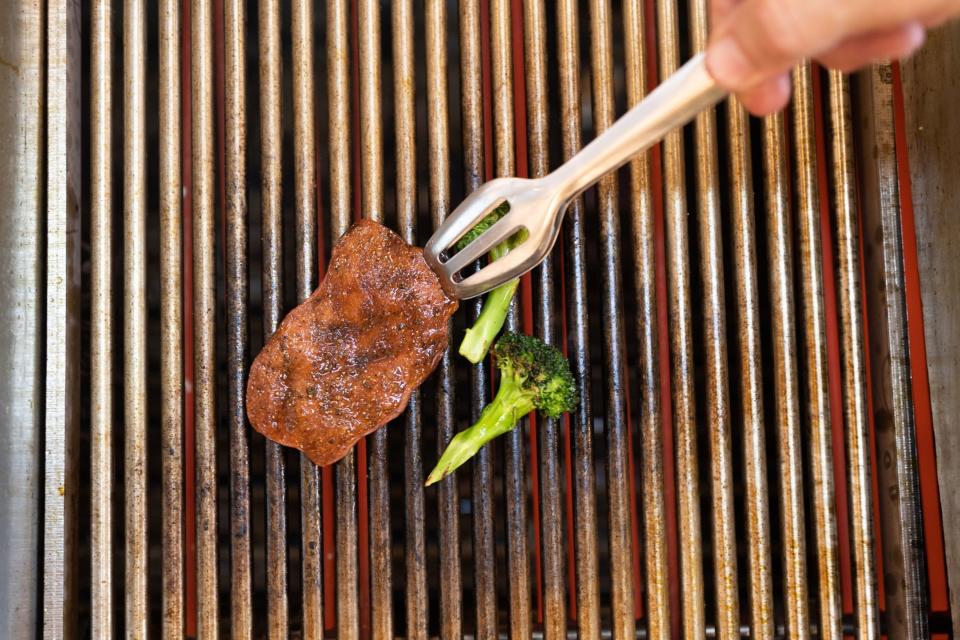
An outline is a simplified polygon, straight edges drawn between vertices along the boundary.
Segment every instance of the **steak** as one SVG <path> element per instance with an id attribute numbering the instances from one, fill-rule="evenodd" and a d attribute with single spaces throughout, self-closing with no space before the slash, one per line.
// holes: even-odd
<path id="1" fill-rule="evenodd" d="M 345 456 L 355 442 L 401 414 L 411 394 L 435 368 L 448 344 L 448 322 L 458 305 L 442 291 L 438 278 L 427 265 L 419 248 L 410 246 L 394 233 L 373 221 L 361 221 L 351 228 L 334 247 L 327 274 L 312 296 L 290 312 L 258 355 L 250 370 L 247 391 L 247 414 L 254 428 L 272 441 L 301 450 L 317 465 L 330 465 Z"/>

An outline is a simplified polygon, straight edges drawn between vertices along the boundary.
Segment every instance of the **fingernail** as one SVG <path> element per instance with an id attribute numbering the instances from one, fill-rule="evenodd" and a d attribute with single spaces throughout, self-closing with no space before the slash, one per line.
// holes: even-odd
<path id="1" fill-rule="evenodd" d="M 730 36 L 712 45 L 708 49 L 706 59 L 708 69 L 718 83 L 731 89 L 740 89 L 745 88 L 752 71 L 747 57 L 738 43 Z"/>
<path id="2" fill-rule="evenodd" d="M 925 42 L 926 38 L 926 30 L 922 24 L 918 22 L 914 22 L 907 25 L 908 35 L 908 50 L 905 55 L 909 56 L 922 46 Z"/>

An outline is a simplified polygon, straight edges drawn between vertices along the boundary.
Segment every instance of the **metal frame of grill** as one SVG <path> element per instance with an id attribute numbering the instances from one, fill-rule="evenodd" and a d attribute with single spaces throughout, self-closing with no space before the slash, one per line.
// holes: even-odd
<path id="1" fill-rule="evenodd" d="M 494 388 L 489 363 L 470 368 L 449 353 L 397 422 L 373 434 L 335 467 L 323 469 L 251 432 L 244 416 L 245 368 L 288 310 L 315 290 L 332 243 L 360 214 L 391 225 L 410 243 L 423 242 L 462 196 L 493 176 L 545 175 L 707 42 L 707 0 L 473 0 L 375 1 L 114 0 L 19 2 L 18 32 L 3 21 L 0 53 L 17 63 L 16 92 L 0 96 L 25 134 L 0 163 L 0 177 L 15 187 L 0 197 L 3 262 L 18 279 L 8 296 L 39 303 L 2 310 L 4 324 L 28 327 L 24 341 L 0 341 L 21 383 L 0 385 L 0 401 L 14 425 L 0 434 L 0 460 L 8 460 L 0 520 L 10 540 L 0 610 L 17 613 L 0 625 L 4 637 L 462 638 L 948 637 L 951 612 L 931 609 L 931 591 L 946 575 L 940 514 L 932 512 L 918 465 L 933 455 L 917 443 L 905 259 L 902 143 L 897 142 L 898 68 L 881 64 L 853 78 L 807 64 L 794 70 L 792 107 L 759 122 L 734 99 L 703 115 L 572 204 L 558 249 L 523 282 L 508 323 L 567 350 L 584 402 L 563 420 L 529 419 L 453 477 L 426 491 L 423 474 L 455 432 L 477 417 Z M 453 328 L 479 313 L 471 302 Z"/>

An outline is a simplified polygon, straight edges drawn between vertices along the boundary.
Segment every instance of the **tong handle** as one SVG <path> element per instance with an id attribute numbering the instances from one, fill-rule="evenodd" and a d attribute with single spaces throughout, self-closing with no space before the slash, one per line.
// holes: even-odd
<path id="1" fill-rule="evenodd" d="M 608 173 L 620 167 L 637 154 L 655 144 L 673 130 L 685 125 L 701 111 L 715 105 L 726 96 L 726 92 L 719 87 L 706 68 L 704 53 L 693 57 L 645 98 L 568 161 L 545 178 L 552 186 L 563 194 L 565 200 L 576 196 Z"/>

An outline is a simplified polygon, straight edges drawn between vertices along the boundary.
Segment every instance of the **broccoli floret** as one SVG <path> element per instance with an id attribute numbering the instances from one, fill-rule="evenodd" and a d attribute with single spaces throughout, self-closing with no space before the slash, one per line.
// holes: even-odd
<path id="1" fill-rule="evenodd" d="M 473 363 L 478 363 L 487 353 L 494 340 L 504 325 L 509 308 L 519 283 L 519 279 L 513 279 L 490 292 L 484 302 L 481 312 L 473 326 L 467 329 L 459 349 L 459 353 Z M 457 243 L 456 248 L 460 251 L 509 212 L 509 204 L 505 202 L 483 219 Z M 499 244 L 489 252 L 490 261 L 498 260 L 526 239 L 527 233 L 521 232 Z"/>
<path id="2" fill-rule="evenodd" d="M 564 413 L 572 411 L 579 403 L 575 382 L 566 358 L 560 350 L 543 342 L 538 338 L 507 331 L 498 341 L 494 350 L 497 366 L 501 374 L 501 387 L 505 378 L 511 378 L 517 381 L 525 391 L 533 394 L 535 407 L 546 416 L 556 418 Z"/>
<path id="3" fill-rule="evenodd" d="M 500 339 L 494 348 L 495 361 L 500 372 L 500 384 L 494 400 L 485 407 L 476 423 L 453 438 L 426 481 L 427 487 L 447 476 L 469 459 L 487 442 L 515 428 L 520 419 L 535 409 L 548 417 L 555 418 L 574 409 L 580 402 L 568 361 L 559 350 L 534 337 L 507 332 Z"/>
<path id="4" fill-rule="evenodd" d="M 459 251 L 463 249 L 508 213 L 510 209 L 508 202 L 504 202 L 479 222 L 456 243 L 455 248 Z"/>

